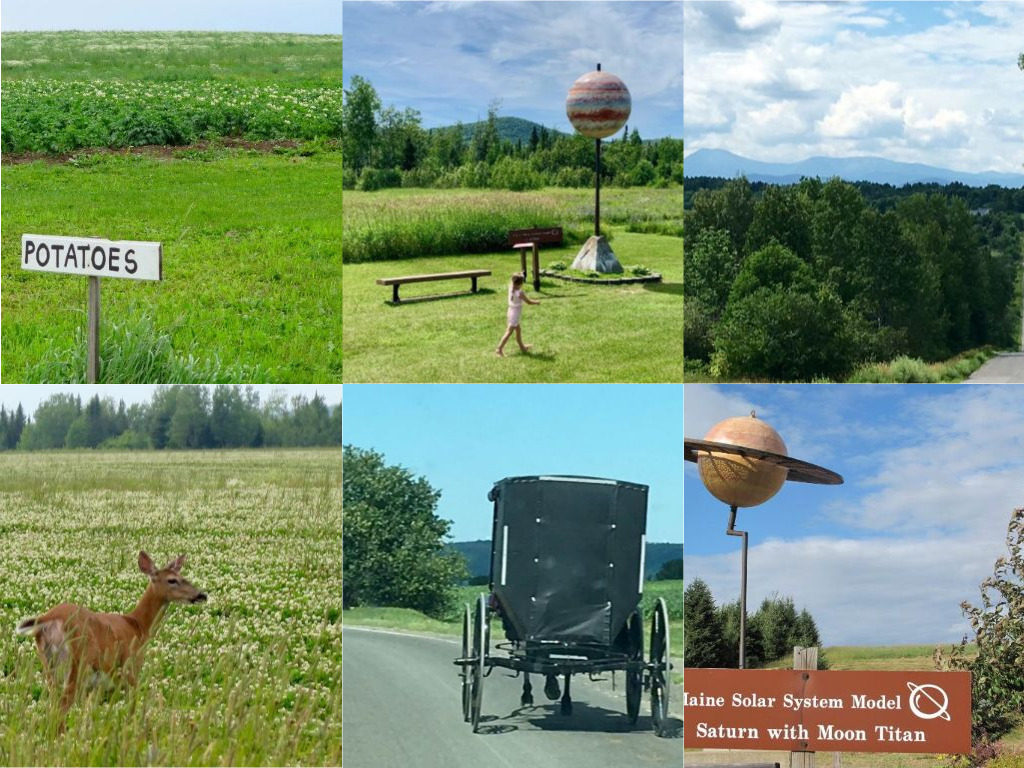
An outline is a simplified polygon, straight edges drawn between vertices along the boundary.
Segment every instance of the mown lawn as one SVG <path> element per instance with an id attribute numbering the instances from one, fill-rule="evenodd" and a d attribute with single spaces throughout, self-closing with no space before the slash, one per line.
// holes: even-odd
<path id="1" fill-rule="evenodd" d="M 158 334 L 169 334 L 175 351 L 200 360 L 215 360 L 243 381 L 322 382 L 341 381 L 341 153 L 325 152 L 306 157 L 221 149 L 160 156 L 86 156 L 80 164 L 37 162 L 3 167 L 2 299 L 3 313 L 2 360 L 4 382 L 26 382 L 41 359 L 72 348 L 76 329 L 84 328 L 87 281 L 80 277 L 30 272 L 20 269 L 20 240 L 23 233 L 73 235 L 163 242 L 163 282 L 155 283 L 109 279 L 102 281 L 103 332 L 150 322 Z"/>
<path id="2" fill-rule="evenodd" d="M 520 354 L 513 339 L 506 348 L 506 359 L 498 358 L 493 351 L 506 326 L 507 288 L 510 275 L 520 267 L 517 254 L 511 251 L 404 259 L 399 261 L 346 264 L 343 270 L 345 381 L 358 382 L 682 382 L 682 239 L 667 236 L 633 233 L 614 228 L 612 246 L 623 265 L 642 264 L 663 275 L 662 283 L 613 286 L 575 284 L 544 277 L 539 295 L 529 284 L 526 292 L 542 304 L 524 307 L 522 326 L 525 343 L 534 345 L 529 354 Z M 479 294 L 390 305 L 391 289 L 374 284 L 377 277 L 488 268 L 493 274 L 481 280 Z M 425 294 L 466 290 L 469 280 L 402 286 L 403 299 Z M 541 250 L 541 268 L 556 260 L 572 262 L 577 246 Z"/>

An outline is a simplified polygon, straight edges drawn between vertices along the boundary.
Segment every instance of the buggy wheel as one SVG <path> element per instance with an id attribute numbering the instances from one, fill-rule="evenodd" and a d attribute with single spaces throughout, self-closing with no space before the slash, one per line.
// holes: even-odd
<path id="1" fill-rule="evenodd" d="M 462 663 L 460 672 L 461 684 L 462 711 L 465 722 L 469 722 L 472 690 L 470 676 L 470 664 Z M 471 620 L 470 607 L 468 603 L 464 605 L 462 640 L 462 659 L 469 658 L 471 639 Z"/>
<path id="2" fill-rule="evenodd" d="M 636 669 L 628 667 L 625 674 L 626 690 L 626 708 L 630 725 L 635 725 L 638 718 L 641 702 L 643 686 L 642 681 L 642 672 L 639 666 L 643 661 L 643 637 L 642 618 L 637 610 L 630 617 L 627 624 L 628 654 L 630 664 L 638 665 Z"/>
<path id="3" fill-rule="evenodd" d="M 488 625 L 487 598 L 486 594 L 481 594 L 477 602 L 473 625 L 473 640 L 471 674 L 470 719 L 474 732 L 477 732 L 481 713 L 483 684 L 488 648 Z"/>
<path id="4" fill-rule="evenodd" d="M 667 604 L 663 598 L 658 598 L 652 620 L 649 663 L 651 670 L 650 674 L 651 712 L 656 734 L 661 737 L 667 735 L 667 729 L 670 683 L 669 630 Z"/>

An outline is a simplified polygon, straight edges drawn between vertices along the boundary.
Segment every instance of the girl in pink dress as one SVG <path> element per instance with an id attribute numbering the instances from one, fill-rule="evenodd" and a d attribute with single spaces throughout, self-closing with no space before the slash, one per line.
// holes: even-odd
<path id="1" fill-rule="evenodd" d="M 520 323 L 523 302 L 537 306 L 540 302 L 527 297 L 523 289 L 525 278 L 523 274 L 517 273 L 512 276 L 508 294 L 507 329 L 502 337 L 496 350 L 496 355 L 504 357 L 503 349 L 514 330 L 517 342 L 522 352 L 527 352 L 532 346 L 523 344 Z"/>

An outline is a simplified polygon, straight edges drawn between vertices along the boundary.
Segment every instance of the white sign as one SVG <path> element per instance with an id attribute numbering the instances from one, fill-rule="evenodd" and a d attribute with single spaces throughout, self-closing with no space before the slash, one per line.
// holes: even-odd
<path id="1" fill-rule="evenodd" d="M 100 277 L 110 277 L 158 281 L 162 279 L 162 245 L 157 242 L 129 241 L 113 241 L 97 238 L 23 234 L 22 239 L 21 266 L 27 270 Z"/>

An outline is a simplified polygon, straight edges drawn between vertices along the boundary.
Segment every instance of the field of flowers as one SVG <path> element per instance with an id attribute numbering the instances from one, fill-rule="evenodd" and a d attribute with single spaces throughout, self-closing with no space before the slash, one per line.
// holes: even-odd
<path id="1" fill-rule="evenodd" d="M 4 117 L 2 125 L 2 152 L 29 152 L 62 153 L 86 147 L 119 148 L 146 145 L 183 145 L 220 137 L 236 137 L 254 140 L 341 138 L 341 88 L 317 88 L 208 81 L 153 82 L 91 81 L 63 81 L 46 79 L 9 82 L 3 85 Z"/>
<path id="2" fill-rule="evenodd" d="M 0 144 L 4 153 L 40 152 L 58 154 L 91 147 L 119 148 L 146 145 L 183 145 L 220 137 L 262 140 L 341 138 L 341 37 L 228 33 L 51 32 L 47 33 L 6 33 L 2 36 L 4 117 Z"/>
<path id="3" fill-rule="evenodd" d="M 0 763 L 11 765 L 341 765 L 341 451 L 332 450 L 221 452 L 0 454 L 0 538 L 5 544 L 0 566 L 0 664 Z M 93 692 L 71 710 L 66 736 L 56 737 L 54 706 L 31 641 L 11 633 L 16 622 L 66 600 L 102 611 L 125 612 L 133 608 L 147 584 L 135 565 L 139 549 L 146 549 L 161 566 L 180 553 L 188 556 L 182 575 L 210 595 L 205 605 L 171 605 L 148 647 L 137 689 Z"/>

